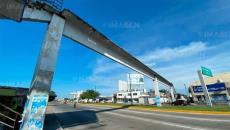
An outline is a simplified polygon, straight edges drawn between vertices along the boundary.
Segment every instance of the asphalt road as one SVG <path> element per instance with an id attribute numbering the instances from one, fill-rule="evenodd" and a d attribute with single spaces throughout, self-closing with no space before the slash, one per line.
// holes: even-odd
<path id="1" fill-rule="evenodd" d="M 51 103 L 47 110 L 45 125 L 45 130 L 59 129 L 74 130 L 230 130 L 230 116 L 222 115 L 206 115 L 184 114 L 178 113 L 158 112 L 142 111 L 128 110 L 124 108 L 111 108 L 77 106 L 79 107 L 75 108 L 69 105 L 64 105 Z"/>

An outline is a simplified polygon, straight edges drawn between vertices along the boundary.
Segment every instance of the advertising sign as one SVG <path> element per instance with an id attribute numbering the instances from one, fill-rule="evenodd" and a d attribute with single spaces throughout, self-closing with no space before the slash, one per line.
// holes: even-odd
<path id="1" fill-rule="evenodd" d="M 132 82 L 130 83 L 132 84 L 136 84 L 141 85 L 139 84 L 144 84 L 144 76 L 141 74 L 127 74 L 128 83 Z"/>
<path id="2" fill-rule="evenodd" d="M 128 85 L 126 81 L 119 80 L 118 83 L 119 91 L 128 91 L 129 89 Z"/>
<path id="3" fill-rule="evenodd" d="M 222 91 L 226 90 L 226 87 L 224 83 L 215 83 L 217 84 L 213 84 L 207 85 L 208 92 L 211 92 Z M 193 89 L 194 93 L 202 93 L 203 91 L 203 87 L 201 86 L 194 86 Z"/>

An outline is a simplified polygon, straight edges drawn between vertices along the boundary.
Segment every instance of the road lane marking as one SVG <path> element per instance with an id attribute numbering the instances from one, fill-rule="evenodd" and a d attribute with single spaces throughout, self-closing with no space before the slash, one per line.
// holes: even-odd
<path id="1" fill-rule="evenodd" d="M 147 122 L 151 122 L 152 123 L 165 125 L 170 126 L 181 128 L 185 129 L 198 130 L 208 130 L 210 129 L 196 127 L 192 126 L 184 125 L 177 123 L 168 122 L 164 121 L 159 121 L 157 120 L 144 118 L 136 116 L 128 115 L 121 114 L 113 112 L 102 112 L 104 113 L 116 116 L 118 116 L 126 118 L 139 120 Z M 93 109 L 89 109 L 87 110 L 92 110 L 96 112 L 98 110 Z"/>
<path id="2" fill-rule="evenodd" d="M 230 120 L 218 119 L 213 119 L 201 118 L 195 117 L 183 116 L 179 115 L 181 116 L 174 115 L 160 114 L 156 113 L 142 112 L 138 111 L 124 110 L 119 110 L 122 111 L 129 112 L 129 113 L 133 112 L 141 114 L 150 115 L 148 114 L 155 115 L 166 117 L 181 118 L 191 120 L 198 120 L 202 121 L 217 122 L 225 122 L 230 123 Z"/>
<path id="3" fill-rule="evenodd" d="M 199 128 L 197 127 L 184 125 L 176 123 L 167 122 L 161 121 L 150 119 L 143 118 L 135 116 L 121 114 L 110 112 L 103 112 L 105 113 L 116 116 L 118 116 L 131 119 L 133 120 L 134 119 L 142 121 L 150 122 L 152 123 L 165 125 L 170 126 L 181 128 L 185 129 L 198 130 L 207 130 L 209 129 Z"/>
<path id="4" fill-rule="evenodd" d="M 198 121 L 197 120 L 201 121 L 216 122 L 223 122 L 230 123 L 230 120 L 218 119 L 209 119 L 205 118 L 193 117 L 178 115 L 163 114 L 148 112 L 135 111 L 131 110 L 123 110 L 119 109 L 114 111 L 121 111 L 128 112 L 134 114 L 136 113 L 148 115 L 155 115 L 165 117 L 178 118 L 190 120 L 194 120 Z M 98 107 L 90 106 L 88 107 L 99 109 L 103 109 L 105 108 Z"/>

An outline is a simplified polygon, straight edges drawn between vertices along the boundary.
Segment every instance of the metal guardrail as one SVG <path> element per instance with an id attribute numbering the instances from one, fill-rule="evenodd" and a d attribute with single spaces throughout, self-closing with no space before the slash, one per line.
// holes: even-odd
<path id="1" fill-rule="evenodd" d="M 15 124 L 16 126 L 18 116 L 22 117 L 22 115 L 16 111 L 12 109 L 11 108 L 4 105 L 5 104 L 0 103 L 0 106 L 9 111 L 10 112 L 14 113 L 15 114 L 15 118 L 13 118 L 5 114 L 1 113 L 1 110 L 0 112 L 0 116 L 1 116 L 13 122 L 13 125 L 8 123 L 9 122 L 6 122 L 0 121 L 0 124 L 4 124 L 3 125 L 8 127 L 14 130 L 15 128 Z"/>

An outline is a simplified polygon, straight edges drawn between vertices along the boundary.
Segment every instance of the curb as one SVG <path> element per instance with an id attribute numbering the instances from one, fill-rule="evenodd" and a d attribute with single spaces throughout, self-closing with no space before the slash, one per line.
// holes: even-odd
<path id="1" fill-rule="evenodd" d="M 192 114 L 205 115 L 230 115 L 230 112 L 219 112 L 203 111 L 198 111 L 182 110 L 173 110 L 161 109 L 153 108 L 155 109 L 145 108 L 135 108 L 135 106 L 133 107 L 127 108 L 125 109 L 135 110 L 146 111 L 161 112 L 176 113 Z M 102 105 L 94 104 L 96 105 L 92 104 L 79 104 L 82 106 L 91 106 L 102 107 L 106 107 L 119 108 L 119 106 Z"/>
<path id="2" fill-rule="evenodd" d="M 161 112 L 176 113 L 192 114 L 205 115 L 230 115 L 230 112 L 218 112 L 204 111 L 196 111 L 182 110 L 170 110 L 164 109 L 166 110 L 158 109 L 151 109 L 137 108 L 129 108 L 127 109 L 134 110 L 141 110 L 145 111 L 143 110 L 147 111 L 146 110 L 150 111 Z"/>

